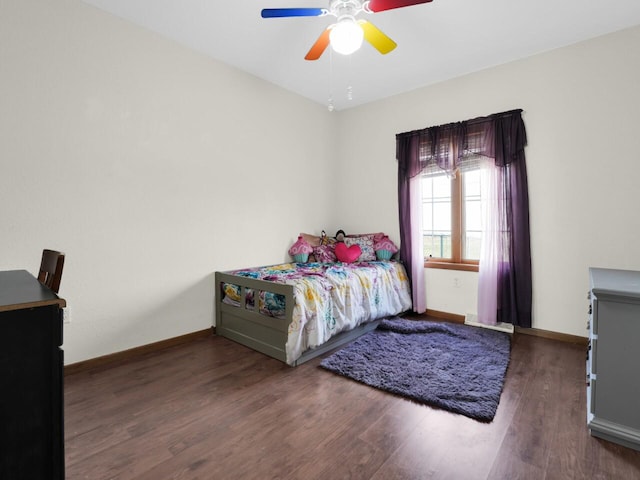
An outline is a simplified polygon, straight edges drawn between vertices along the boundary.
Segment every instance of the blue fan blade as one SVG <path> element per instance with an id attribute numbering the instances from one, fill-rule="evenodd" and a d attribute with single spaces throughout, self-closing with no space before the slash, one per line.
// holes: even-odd
<path id="1" fill-rule="evenodd" d="M 263 9 L 261 13 L 262 18 L 296 17 L 313 17 L 325 15 L 328 13 L 326 9 L 322 8 L 276 8 L 272 9 Z"/>

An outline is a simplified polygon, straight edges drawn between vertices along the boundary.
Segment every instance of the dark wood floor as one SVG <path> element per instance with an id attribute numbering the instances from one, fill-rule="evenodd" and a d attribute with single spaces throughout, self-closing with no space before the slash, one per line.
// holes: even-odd
<path id="1" fill-rule="evenodd" d="M 295 369 L 220 337 L 206 338 L 134 359 L 125 363 L 65 377 L 66 479 L 331 479 L 573 479 L 640 479 L 640 453 L 590 436 L 585 425 L 585 347 L 524 335 L 513 337 L 512 357 L 495 421 L 487 424 L 401 399 L 319 369 L 317 359 Z"/>

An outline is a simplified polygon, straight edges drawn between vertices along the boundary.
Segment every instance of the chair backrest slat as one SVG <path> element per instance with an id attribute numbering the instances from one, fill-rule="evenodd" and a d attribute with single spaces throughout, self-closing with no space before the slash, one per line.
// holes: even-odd
<path id="1" fill-rule="evenodd" d="M 41 263 L 38 276 L 39 281 L 56 293 L 58 293 L 60 286 L 62 273 L 64 264 L 65 254 L 61 252 L 45 249 L 43 251 Z"/>

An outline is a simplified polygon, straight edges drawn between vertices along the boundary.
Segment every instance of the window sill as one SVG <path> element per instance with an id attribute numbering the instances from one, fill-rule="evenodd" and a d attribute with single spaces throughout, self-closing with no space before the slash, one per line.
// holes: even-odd
<path id="1" fill-rule="evenodd" d="M 424 268 L 432 268 L 454 270 L 479 272 L 479 265 L 477 264 L 446 262 L 434 260 L 429 260 L 424 263 Z"/>

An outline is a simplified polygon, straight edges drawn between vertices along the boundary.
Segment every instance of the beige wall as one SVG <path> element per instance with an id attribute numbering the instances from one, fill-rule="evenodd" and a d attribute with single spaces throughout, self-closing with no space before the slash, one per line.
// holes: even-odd
<path id="1" fill-rule="evenodd" d="M 334 118 L 325 108 L 237 70 L 214 61 L 76 0 L 21 0 L 0 3 L 0 242 L 0 270 L 23 269 L 36 272 L 42 248 L 63 249 L 67 259 L 60 293 L 70 305 L 71 323 L 65 326 L 65 361 L 71 363 L 211 327 L 213 320 L 213 271 L 282 262 L 297 232 L 328 224 L 332 209 L 317 200 L 330 201 L 334 157 Z"/>
<path id="2" fill-rule="evenodd" d="M 351 206 L 343 211 L 343 223 L 359 230 L 374 220 L 377 227 L 398 237 L 396 189 L 395 134 L 402 132 L 522 107 L 529 141 L 526 152 L 529 179 L 533 280 L 533 327 L 586 337 L 588 266 L 640 269 L 640 224 L 637 219 L 640 166 L 640 154 L 636 144 L 640 127 L 640 27 L 630 29 L 493 68 L 343 112 L 339 116 L 339 132 L 346 132 L 338 138 L 339 160 L 346 170 L 340 178 L 341 203 Z M 477 276 L 430 270 L 427 275 L 427 308 L 460 314 L 471 313 L 477 297 Z M 458 287 L 454 287 L 453 276 L 459 277 Z M 366 185 L 362 186 L 358 178 L 366 178 Z"/>

